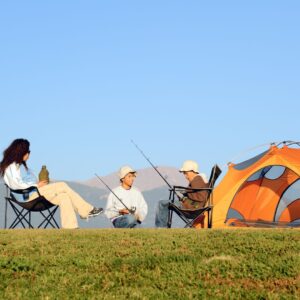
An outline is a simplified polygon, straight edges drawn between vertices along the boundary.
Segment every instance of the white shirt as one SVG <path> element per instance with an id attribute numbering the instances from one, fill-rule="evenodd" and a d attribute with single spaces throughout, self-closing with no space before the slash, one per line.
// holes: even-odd
<path id="1" fill-rule="evenodd" d="M 15 163 L 10 164 L 5 170 L 4 175 L 4 180 L 7 185 L 12 189 L 14 190 L 21 189 L 26 189 L 32 186 L 37 186 L 36 180 L 33 179 L 35 179 L 32 175 L 32 173 L 29 174 L 31 178 L 25 178 L 21 173 L 21 165 L 14 162 Z"/>
<path id="2" fill-rule="evenodd" d="M 130 210 L 134 206 L 136 209 L 135 214 L 141 222 L 144 220 L 148 212 L 148 207 L 146 202 L 142 194 L 137 188 L 131 187 L 131 189 L 127 190 L 120 186 L 112 190 L 122 201 Z M 107 203 L 106 208 L 105 215 L 112 220 L 113 220 L 120 215 L 119 210 L 125 209 L 124 205 L 110 192 Z"/>

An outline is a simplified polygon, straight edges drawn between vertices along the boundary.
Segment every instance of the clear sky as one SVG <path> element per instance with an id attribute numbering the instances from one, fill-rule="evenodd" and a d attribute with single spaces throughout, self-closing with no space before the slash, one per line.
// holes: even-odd
<path id="1" fill-rule="evenodd" d="M 270 142 L 288 139 L 300 141 L 300 1 L 222 1 L 161 1 L 120 0 L 116 1 L 57 1 L 0 1 L 0 90 L 1 108 L 0 151 L 4 150 L 13 139 L 21 137 L 29 139 L 31 143 L 31 157 L 29 164 L 34 171 L 38 172 L 42 163 L 47 165 L 52 178 L 71 180 L 89 179 L 95 172 L 105 175 L 115 171 L 123 164 L 131 164 L 135 169 L 149 166 L 129 141 L 134 139 L 155 164 L 179 167 L 184 159 L 197 159 L 202 171 L 208 173 L 214 163 L 225 164 L 243 150 Z"/>

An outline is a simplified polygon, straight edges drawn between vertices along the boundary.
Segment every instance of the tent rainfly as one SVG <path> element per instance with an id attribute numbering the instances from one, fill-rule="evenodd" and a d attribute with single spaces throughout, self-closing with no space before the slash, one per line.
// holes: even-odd
<path id="1" fill-rule="evenodd" d="M 237 164 L 229 163 L 228 171 L 224 178 L 214 190 L 213 228 L 217 228 L 230 226 L 243 227 L 251 226 L 260 227 L 300 227 L 300 142 L 283 142 L 276 145 L 272 144 L 268 150 L 246 161 Z"/>

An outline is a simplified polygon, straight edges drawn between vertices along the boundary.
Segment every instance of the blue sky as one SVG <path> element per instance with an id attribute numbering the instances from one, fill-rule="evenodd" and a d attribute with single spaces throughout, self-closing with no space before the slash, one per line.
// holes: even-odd
<path id="1" fill-rule="evenodd" d="M 0 86 L 1 112 L 0 151 L 4 150 L 13 139 L 21 137 L 30 139 L 32 152 L 29 164 L 37 173 L 42 164 L 46 164 L 53 178 L 72 180 L 83 180 L 92 177 L 95 172 L 105 175 L 115 171 L 122 165 L 129 164 L 136 168 L 149 167 L 130 142 L 132 138 L 148 154 L 155 164 L 179 167 L 184 159 L 198 160 L 201 170 L 208 173 L 214 163 L 225 164 L 243 150 L 270 142 L 288 139 L 299 140 L 300 120 L 300 59 L 300 1 L 84 1 L 54 1 L 2 1 L 0 5 Z"/>

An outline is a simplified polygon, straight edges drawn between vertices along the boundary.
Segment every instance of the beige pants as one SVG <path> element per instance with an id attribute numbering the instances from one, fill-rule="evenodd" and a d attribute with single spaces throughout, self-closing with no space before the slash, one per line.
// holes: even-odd
<path id="1" fill-rule="evenodd" d="M 61 227 L 67 229 L 71 229 L 78 228 L 78 224 L 76 215 L 75 211 L 83 218 L 87 218 L 88 214 L 94 207 L 88 203 L 69 187 L 66 183 L 62 182 L 57 182 L 55 183 L 51 183 L 39 188 L 40 194 L 46 198 L 51 203 L 59 206 L 60 210 L 61 223 Z M 29 201 L 34 199 L 38 196 L 37 193 L 32 193 L 34 194 L 30 195 Z"/>

